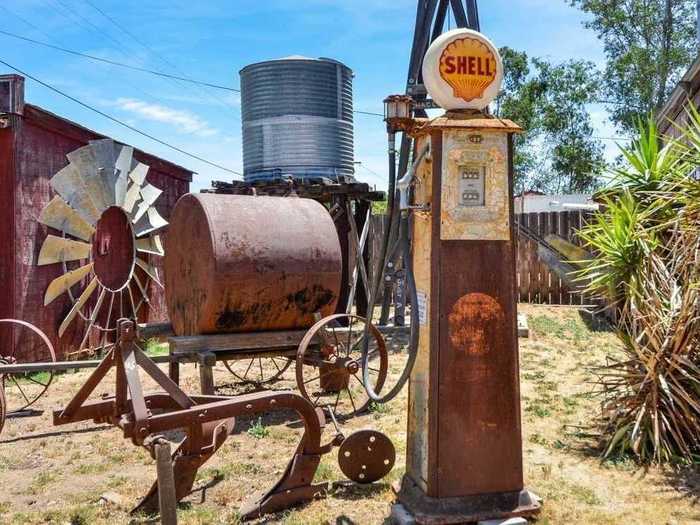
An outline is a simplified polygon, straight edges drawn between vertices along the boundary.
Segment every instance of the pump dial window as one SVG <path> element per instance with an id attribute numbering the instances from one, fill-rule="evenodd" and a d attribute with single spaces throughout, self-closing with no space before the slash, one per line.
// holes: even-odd
<path id="1" fill-rule="evenodd" d="M 475 207 L 485 206 L 485 179 L 486 169 L 485 165 L 471 164 L 460 167 L 460 179 L 459 184 L 461 199 L 460 206 Z"/>

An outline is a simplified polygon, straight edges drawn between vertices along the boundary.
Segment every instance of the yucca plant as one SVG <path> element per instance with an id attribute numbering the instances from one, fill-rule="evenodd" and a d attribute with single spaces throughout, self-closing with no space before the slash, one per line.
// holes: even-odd
<path id="1" fill-rule="evenodd" d="M 613 173 L 609 187 L 604 190 L 604 207 L 579 232 L 579 236 L 596 256 L 584 263 L 577 277 L 586 283 L 586 292 L 604 299 L 615 311 L 616 327 L 623 346 L 624 356 L 620 359 L 610 358 L 607 365 L 596 370 L 597 383 L 603 396 L 604 455 L 632 453 L 644 462 L 693 462 L 700 453 L 700 206 L 700 183 L 694 176 L 694 169 L 700 165 L 700 114 L 693 107 L 689 111 L 689 124 L 678 139 L 661 142 L 653 120 L 641 127 L 638 139 L 623 152 L 627 164 Z"/>

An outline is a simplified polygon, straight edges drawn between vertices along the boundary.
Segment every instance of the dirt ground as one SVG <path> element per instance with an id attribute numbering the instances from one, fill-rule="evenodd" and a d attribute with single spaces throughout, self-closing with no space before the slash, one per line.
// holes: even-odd
<path id="1" fill-rule="evenodd" d="M 700 524 L 700 509 L 697 505 L 700 483 L 697 469 L 641 469 L 629 458 L 600 462 L 594 424 L 599 402 L 591 393 L 589 366 L 604 363 L 606 355 L 617 351 L 616 336 L 581 317 L 576 309 L 520 306 L 529 318 L 531 337 L 520 341 L 521 362 L 524 458 L 527 486 L 545 500 L 539 524 Z M 146 452 L 123 439 L 119 430 L 90 422 L 53 428 L 50 411 L 65 405 L 89 375 L 89 371 L 60 375 L 37 407 L 44 414 L 8 420 L 0 439 L 0 523 L 114 524 L 131 522 L 128 511 L 148 489 L 155 476 L 155 464 Z M 239 524 L 237 509 L 251 494 L 271 486 L 282 472 L 301 435 L 291 416 L 278 415 L 238 420 L 236 430 L 216 456 L 200 472 L 194 493 L 180 506 L 179 517 L 182 524 Z M 378 407 L 344 425 L 344 432 L 370 427 L 387 433 L 397 446 L 397 464 L 387 478 L 371 486 L 358 486 L 344 481 L 334 454 L 325 455 L 316 477 L 333 483 L 327 497 L 257 522 L 264 523 L 307 524 L 385 524 L 394 496 L 390 485 L 401 478 L 405 451 L 405 418 L 406 392 L 390 405 Z M 232 375 L 222 366 L 217 366 L 215 378 L 223 394 L 241 392 L 241 388 L 231 384 Z M 190 364 L 181 369 L 185 390 L 197 391 L 197 370 Z M 295 376 L 290 368 L 275 389 L 293 388 Z M 390 355 L 395 371 L 400 367 L 401 354 Z M 329 424 L 325 436 L 330 439 L 335 430 Z M 134 523 L 149 522 L 142 518 Z"/>

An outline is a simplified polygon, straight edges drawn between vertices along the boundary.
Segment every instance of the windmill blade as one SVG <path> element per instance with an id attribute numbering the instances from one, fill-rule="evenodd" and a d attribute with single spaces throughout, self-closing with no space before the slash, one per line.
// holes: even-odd
<path id="1" fill-rule="evenodd" d="M 98 284 L 97 277 L 94 277 L 77 300 L 59 327 L 58 336 L 62 337 L 68 327 L 79 311 L 89 299 L 95 290 Z"/>
<path id="2" fill-rule="evenodd" d="M 133 276 L 138 288 L 141 293 L 142 296 L 145 303 L 150 305 L 150 300 L 148 296 L 147 292 L 145 288 L 137 274 L 138 273 L 134 273 Z"/>
<path id="3" fill-rule="evenodd" d="M 52 235 L 48 235 L 41 248 L 37 263 L 39 266 L 63 262 L 80 260 L 89 258 L 92 246 L 86 243 L 72 240 Z"/>
<path id="4" fill-rule="evenodd" d="M 146 179 L 149 167 L 144 164 L 139 162 L 134 168 L 129 175 L 129 178 L 136 183 L 139 187 L 143 186 Z"/>
<path id="5" fill-rule="evenodd" d="M 133 211 L 135 204 L 139 200 L 140 196 L 140 185 L 134 182 L 133 181 L 131 185 L 127 190 L 122 208 L 127 214 L 131 215 Z"/>
<path id="6" fill-rule="evenodd" d="M 155 202 L 162 193 L 162 190 L 150 184 L 148 184 L 140 190 L 141 201 L 139 202 L 137 211 L 132 222 L 138 222 L 140 219 Z"/>
<path id="7" fill-rule="evenodd" d="M 49 304 L 72 287 L 79 282 L 91 272 L 93 268 L 93 263 L 89 263 L 89 264 L 67 273 L 53 280 L 49 285 L 45 293 L 44 300 L 44 306 Z"/>
<path id="8" fill-rule="evenodd" d="M 161 239 L 159 235 L 151 236 L 136 240 L 136 248 L 138 252 L 156 255 L 160 256 L 164 256 L 164 250 Z"/>
<path id="9" fill-rule="evenodd" d="M 89 337 L 91 329 L 94 325 L 107 292 L 107 288 L 101 288 L 97 301 L 89 319 L 88 325 L 85 332 L 84 336 L 77 350 L 82 350 Z"/>
<path id="10" fill-rule="evenodd" d="M 117 174 L 117 179 L 115 185 L 115 205 L 123 207 L 128 185 L 128 175 L 132 168 L 133 160 L 133 148 L 129 146 L 123 146 L 115 145 L 116 153 L 115 170 Z"/>
<path id="11" fill-rule="evenodd" d="M 159 279 L 158 273 L 156 268 L 138 257 L 136 257 L 135 260 L 136 265 L 140 267 L 148 276 L 162 288 L 163 286 Z"/>
<path id="12" fill-rule="evenodd" d="M 60 196 L 55 196 L 42 211 L 39 218 L 39 222 L 69 235 L 82 239 L 89 242 L 96 229 L 82 218 L 80 214 L 67 205 Z"/>
<path id="13" fill-rule="evenodd" d="M 110 139 L 102 139 L 104 140 L 90 141 L 89 144 L 92 149 L 98 171 L 101 175 L 101 181 L 105 191 L 106 196 L 105 205 L 112 206 L 116 204 L 115 187 L 118 177 L 115 166 L 116 160 L 114 142 Z"/>
<path id="14" fill-rule="evenodd" d="M 51 187 L 62 197 L 64 201 L 80 214 L 88 223 L 94 226 L 99 219 L 100 213 L 88 194 L 80 174 L 75 167 L 69 164 L 52 177 L 50 181 Z"/>
<path id="15" fill-rule="evenodd" d="M 158 212 L 155 207 L 150 207 L 144 216 L 134 225 L 134 229 L 136 237 L 141 237 L 166 227 L 168 223 Z"/>
<path id="16" fill-rule="evenodd" d="M 68 154 L 67 157 L 70 162 L 76 169 L 82 178 L 86 191 L 95 205 L 100 214 L 110 206 L 109 201 L 109 194 L 104 181 L 104 167 L 100 167 L 95 150 L 89 145 L 78 149 Z"/>

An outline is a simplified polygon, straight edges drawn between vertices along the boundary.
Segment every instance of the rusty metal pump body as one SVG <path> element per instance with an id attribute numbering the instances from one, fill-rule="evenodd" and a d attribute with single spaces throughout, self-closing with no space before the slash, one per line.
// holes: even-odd
<path id="1" fill-rule="evenodd" d="M 314 314 L 329 315 L 335 311 L 340 291 L 342 264 L 340 242 L 332 219 L 324 206 L 310 199 L 206 194 L 189 194 L 180 199 L 173 211 L 166 247 L 165 266 L 165 284 L 167 304 L 174 331 L 178 335 L 191 335 L 297 329 L 309 328 L 314 322 Z"/>

